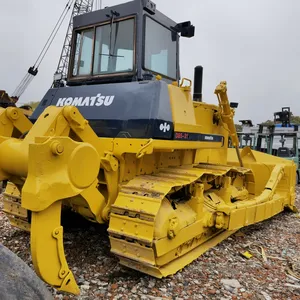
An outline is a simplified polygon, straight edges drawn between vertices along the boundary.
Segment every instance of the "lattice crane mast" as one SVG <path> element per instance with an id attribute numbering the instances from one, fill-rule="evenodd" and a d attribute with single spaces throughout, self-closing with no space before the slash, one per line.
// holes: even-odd
<path id="1" fill-rule="evenodd" d="M 72 10 L 68 27 L 63 46 L 59 60 L 57 69 L 55 73 L 53 85 L 59 85 L 66 76 L 67 71 L 71 45 L 70 45 L 73 26 L 73 18 L 78 15 L 92 11 L 94 4 L 94 0 L 68 0 L 56 24 L 43 48 L 34 64 L 28 70 L 26 74 L 14 91 L 11 97 L 14 101 L 15 104 L 27 88 L 33 79 L 38 73 L 38 69 L 49 49 L 61 26 L 71 8 Z M 96 8 L 101 5 L 99 1 L 96 0 Z"/>
<path id="2" fill-rule="evenodd" d="M 63 83 L 67 76 L 68 69 L 68 65 L 70 54 L 71 42 L 73 26 L 73 19 L 75 16 L 90 12 L 93 8 L 94 0 L 76 0 L 74 4 L 68 27 L 63 46 L 58 64 L 57 69 L 54 75 L 53 87 L 57 87 L 63 84 Z M 96 1 L 97 5 L 99 1 Z"/>

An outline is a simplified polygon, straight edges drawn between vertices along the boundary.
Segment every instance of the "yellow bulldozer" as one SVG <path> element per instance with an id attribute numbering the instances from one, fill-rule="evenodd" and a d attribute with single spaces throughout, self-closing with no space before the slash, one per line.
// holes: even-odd
<path id="1" fill-rule="evenodd" d="M 60 290 L 76 294 L 80 292 L 64 254 L 61 214 L 62 207 L 68 207 L 92 222 L 107 223 L 111 250 L 123 265 L 158 278 L 176 273 L 209 249 L 241 228 L 268 219 L 287 208 L 296 212 L 295 201 L 296 167 L 294 162 L 251 150 L 248 146 L 240 150 L 233 120 L 236 104 L 228 101 L 226 82 L 222 82 L 214 89 L 219 105 L 204 103 L 202 97 L 202 85 L 203 67 L 195 67 L 193 90 L 191 80 L 180 77 L 179 62 L 179 39 L 194 37 L 195 27 L 189 22 L 176 23 L 158 10 L 153 2 L 148 0 L 136 0 L 81 15 L 74 18 L 67 85 L 50 89 L 30 117 L 26 117 L 18 107 L 0 108 L 0 179 L 7 182 L 4 194 L 4 210 L 13 225 L 30 232 L 32 258 L 35 271 L 46 283 Z M 230 138 L 234 148 L 227 148 Z"/>

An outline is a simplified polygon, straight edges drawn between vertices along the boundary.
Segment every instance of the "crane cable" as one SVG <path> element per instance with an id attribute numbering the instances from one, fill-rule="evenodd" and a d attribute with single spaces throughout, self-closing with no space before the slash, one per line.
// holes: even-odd
<path id="1" fill-rule="evenodd" d="M 72 5 L 75 0 L 68 0 L 65 6 L 63 11 L 60 16 L 56 24 L 43 48 L 33 66 L 29 68 L 27 73 L 22 80 L 13 93 L 13 97 L 19 98 L 24 92 L 38 72 L 38 68 L 42 62 L 52 43 L 57 34 L 57 33 L 61 26 Z"/>
<path id="2" fill-rule="evenodd" d="M 39 65 L 40 65 L 46 54 L 54 39 L 64 20 L 70 8 L 72 3 L 75 0 L 68 0 L 68 1 L 60 17 L 55 26 L 41 52 L 36 61 L 34 65 L 28 69 L 28 72 L 14 92 L 14 96 L 18 98 L 21 96 L 32 80 L 35 75 L 37 74 Z"/>
<path id="3" fill-rule="evenodd" d="M 99 10 L 102 9 L 102 0 L 96 0 L 95 3 L 95 10 Z"/>

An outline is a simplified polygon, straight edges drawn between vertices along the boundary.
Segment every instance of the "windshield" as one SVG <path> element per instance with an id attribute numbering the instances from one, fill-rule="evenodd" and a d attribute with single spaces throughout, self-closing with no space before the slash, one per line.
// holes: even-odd
<path id="1" fill-rule="evenodd" d="M 161 25 L 155 21 L 148 17 L 146 17 L 146 25 L 145 48 L 145 59 L 144 64 L 145 68 L 149 70 L 160 74 L 173 79 L 177 79 L 177 61 L 176 57 L 177 49 L 177 41 L 172 41 L 172 31 Z"/>
<path id="2" fill-rule="evenodd" d="M 104 74 L 117 73 L 132 72 L 134 67 L 134 19 L 133 18 L 121 21 L 116 21 L 112 24 L 106 24 L 82 31 L 77 33 L 73 70 L 73 76 L 99 75 Z"/>

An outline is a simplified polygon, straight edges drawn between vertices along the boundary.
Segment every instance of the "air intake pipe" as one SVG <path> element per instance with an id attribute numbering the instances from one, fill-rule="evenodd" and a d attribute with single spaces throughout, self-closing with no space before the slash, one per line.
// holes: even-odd
<path id="1" fill-rule="evenodd" d="M 201 66 L 196 66 L 194 70 L 194 85 L 193 100 L 198 102 L 202 102 L 202 92 L 203 74 L 203 67 Z"/>

